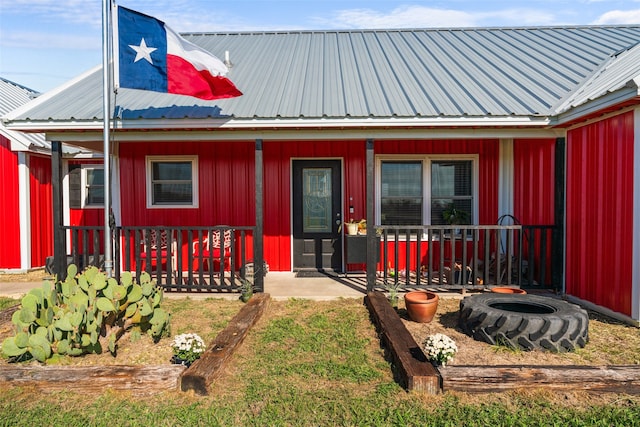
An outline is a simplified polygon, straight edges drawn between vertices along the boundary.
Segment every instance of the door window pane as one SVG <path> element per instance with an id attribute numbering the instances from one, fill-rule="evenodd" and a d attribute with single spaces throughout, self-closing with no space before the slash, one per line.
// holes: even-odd
<path id="1" fill-rule="evenodd" d="M 332 219 L 332 172 L 331 168 L 304 168 L 302 172 L 303 186 L 302 195 L 303 233 L 331 233 L 333 228 Z"/>

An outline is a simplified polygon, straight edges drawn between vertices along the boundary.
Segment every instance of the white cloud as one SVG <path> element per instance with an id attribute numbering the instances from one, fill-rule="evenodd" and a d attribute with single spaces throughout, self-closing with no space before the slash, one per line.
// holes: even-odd
<path id="1" fill-rule="evenodd" d="M 335 16 L 330 19 L 323 20 L 323 24 L 335 28 L 400 28 L 423 27 L 449 27 L 472 26 L 477 25 L 473 15 L 469 13 L 455 10 L 439 9 L 416 6 L 404 6 L 395 9 L 387 14 L 369 9 L 355 9 L 338 11 Z"/>
<path id="2" fill-rule="evenodd" d="M 607 12 L 600 16 L 593 24 L 600 25 L 609 25 L 632 24 L 640 24 L 640 8 L 635 10 L 629 10 L 625 11 L 619 10 L 615 10 Z"/>
<path id="3" fill-rule="evenodd" d="M 316 20 L 323 25 L 333 28 L 415 28 L 460 27 L 502 26 L 521 26 L 550 25 L 558 23 L 555 15 L 535 9 L 509 9 L 485 12 L 477 12 L 434 8 L 419 6 L 401 6 L 387 13 L 368 9 L 339 10 L 331 19 Z"/>

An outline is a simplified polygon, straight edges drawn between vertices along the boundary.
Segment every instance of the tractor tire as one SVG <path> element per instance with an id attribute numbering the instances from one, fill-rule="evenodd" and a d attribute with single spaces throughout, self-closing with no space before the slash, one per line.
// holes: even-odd
<path id="1" fill-rule="evenodd" d="M 469 296 L 460 301 L 459 324 L 464 333 L 479 341 L 483 341 L 493 345 L 501 345 L 528 351 L 536 349 L 557 352 L 571 351 L 585 346 L 588 341 L 588 313 L 577 305 L 556 298 L 526 294 L 510 294 L 488 293 Z"/>

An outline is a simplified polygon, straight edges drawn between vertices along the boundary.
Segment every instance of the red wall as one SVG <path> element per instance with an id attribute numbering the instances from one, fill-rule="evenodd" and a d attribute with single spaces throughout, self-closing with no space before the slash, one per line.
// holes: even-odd
<path id="1" fill-rule="evenodd" d="M 3 242 L 0 245 L 0 268 L 20 268 L 20 225 L 19 202 L 18 159 L 18 155 L 10 150 L 10 141 L 4 137 L 0 135 L 0 175 L 1 179 L 0 192 L 0 238 Z"/>
<path id="2" fill-rule="evenodd" d="M 264 246 L 265 258 L 272 269 L 286 271 L 291 269 L 290 214 L 290 162 L 292 158 L 343 158 L 344 176 L 343 212 L 348 212 L 349 205 L 353 205 L 355 213 L 348 216 L 357 219 L 366 217 L 365 171 L 366 167 L 365 154 L 366 150 L 365 141 L 270 142 L 264 142 L 265 196 L 265 237 Z M 479 140 L 459 141 L 443 140 L 427 141 L 423 140 L 409 141 L 376 141 L 374 149 L 376 154 L 479 154 L 479 188 L 480 224 L 496 223 L 497 213 L 498 140 Z"/>
<path id="3" fill-rule="evenodd" d="M 199 226 L 222 225 L 251 226 L 255 224 L 255 185 L 254 170 L 255 142 L 236 141 L 228 143 L 210 142 L 206 143 L 190 142 L 162 143 L 121 143 L 119 147 L 119 161 L 121 186 L 126 189 L 121 192 L 122 225 L 129 226 L 162 225 L 171 226 Z M 199 171 L 199 208 L 191 209 L 177 209 L 173 208 L 151 209 L 146 208 L 146 157 L 150 155 L 156 156 L 189 155 L 197 155 Z M 266 198 L 271 195 L 269 187 L 265 186 Z"/>
<path id="4" fill-rule="evenodd" d="M 567 230 L 566 293 L 631 316 L 633 226 L 633 161 L 634 157 L 633 142 L 633 113 L 629 112 L 569 131 L 567 138 Z"/>
<path id="5" fill-rule="evenodd" d="M 120 178 L 126 190 L 121 193 L 122 225 L 187 225 L 200 226 L 225 224 L 250 226 L 255 224 L 254 142 L 231 142 L 183 142 L 150 144 L 146 143 L 120 143 L 119 150 Z M 264 179 L 264 256 L 272 271 L 287 271 L 291 269 L 291 204 L 290 199 L 291 175 L 291 160 L 297 158 L 334 158 L 343 160 L 344 212 L 348 212 L 349 204 L 354 206 L 353 219 L 366 217 L 365 178 L 365 141 L 264 141 L 263 146 Z M 191 155 L 198 155 L 199 169 L 199 209 L 147 209 L 145 190 L 145 155 Z M 474 140 L 470 141 L 392 141 L 376 142 L 375 153 L 425 153 L 480 154 L 480 223 L 496 223 L 497 212 L 498 140 Z"/>
<path id="6" fill-rule="evenodd" d="M 46 257 L 53 255 L 53 221 L 52 214 L 53 206 L 52 202 L 51 169 L 51 159 L 48 157 L 30 155 L 29 160 L 30 181 L 31 235 L 31 267 L 40 267 L 45 265 Z"/>
<path id="7" fill-rule="evenodd" d="M 454 155 L 465 154 L 479 154 L 479 198 L 478 202 L 479 210 L 479 224 L 495 224 L 498 218 L 498 196 L 497 187 L 499 167 L 499 145 L 497 139 L 479 139 L 475 140 L 417 140 L 395 141 L 376 141 L 375 150 L 376 154 L 450 154 Z"/>
<path id="8" fill-rule="evenodd" d="M 514 215 L 522 224 L 533 225 L 550 225 L 555 223 L 554 210 L 555 178 L 554 174 L 555 160 L 555 139 L 527 139 L 527 140 L 514 140 Z"/>

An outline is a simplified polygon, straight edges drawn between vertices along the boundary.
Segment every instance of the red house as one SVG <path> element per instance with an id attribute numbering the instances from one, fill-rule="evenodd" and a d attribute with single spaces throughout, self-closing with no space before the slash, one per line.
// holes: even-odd
<path id="1" fill-rule="evenodd" d="M 576 300 L 635 324 L 640 322 L 639 187 L 636 146 L 639 133 L 640 26 L 536 28 L 318 31 L 184 34 L 187 39 L 230 61 L 230 77 L 243 93 L 243 97 L 214 101 L 122 89 L 113 98 L 111 169 L 116 272 L 129 269 L 163 273 L 166 287 L 236 289 L 235 271 L 243 278 L 249 265 L 258 272 L 264 260 L 272 271 L 367 271 L 368 289 L 387 285 L 483 287 L 503 283 L 556 290 Z M 44 132 L 53 145 L 53 167 L 67 180 L 60 143 L 102 152 L 101 69 L 97 69 L 5 116 L 7 126 L 14 131 Z M 58 227 L 56 254 L 99 257 L 104 235 L 81 227 L 103 225 L 101 218 L 84 217 L 72 225 L 61 213 L 73 194 L 62 189 L 53 197 Z M 362 236 L 344 236 L 343 221 L 366 219 L 368 226 Z M 79 186 L 81 202 L 99 194 L 99 187 Z"/>
<path id="2" fill-rule="evenodd" d="M 10 130 L 0 123 L 0 174 L 2 181 L 0 188 L 0 234 L 2 241 L 0 248 L 0 271 L 24 271 L 45 265 L 46 257 L 53 255 L 53 236 L 50 145 L 44 138 L 44 134 L 27 134 Z M 39 94 L 34 91 L 8 80 L 0 78 L 0 116 L 34 99 Z"/>

